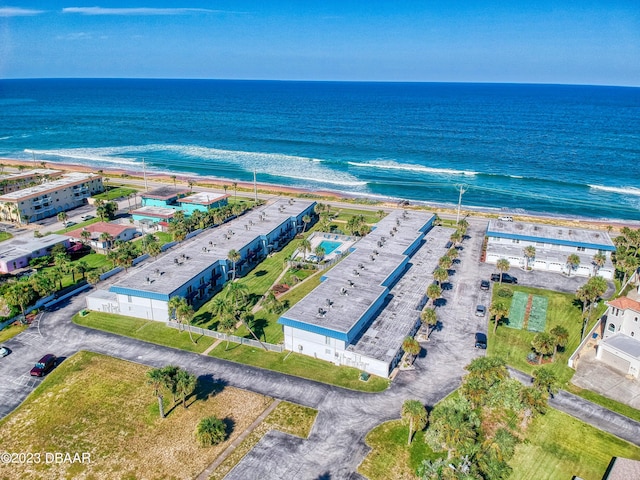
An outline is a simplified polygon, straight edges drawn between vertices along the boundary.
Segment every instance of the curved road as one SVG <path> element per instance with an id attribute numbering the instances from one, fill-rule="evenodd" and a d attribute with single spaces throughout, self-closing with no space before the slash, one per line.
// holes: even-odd
<path id="1" fill-rule="evenodd" d="M 400 372 L 388 390 L 377 394 L 361 393 L 282 374 L 144 342 L 75 325 L 70 320 L 71 316 L 85 306 L 85 294 L 81 294 L 60 305 L 56 310 L 46 313 L 41 322 L 6 343 L 14 352 L 0 362 L 0 417 L 4 417 L 19 405 L 40 381 L 29 377 L 30 366 L 44 353 L 53 352 L 60 356 L 69 356 L 80 350 L 88 350 L 155 367 L 171 364 L 179 365 L 202 378 L 316 408 L 319 413 L 309 439 L 301 439 L 277 432 L 268 433 L 226 478 L 233 479 L 259 478 L 264 479 L 333 479 L 360 478 L 356 471 L 368 450 L 363 439 L 371 429 L 382 422 L 399 417 L 401 405 L 405 399 L 418 399 L 427 405 L 433 405 L 458 387 L 467 364 L 482 352 L 473 348 L 473 333 L 484 326 L 487 321 L 464 312 L 473 312 L 477 299 L 478 260 L 481 246 L 482 227 L 470 227 L 471 240 L 466 242 L 453 282 L 453 288 L 444 292 L 446 306 L 439 312 L 443 327 L 433 334 L 430 342 L 423 345 L 423 355 L 415 361 L 415 370 Z M 589 422 L 600 412 L 603 425 L 596 425 L 635 443 L 640 443 L 640 425 L 624 417 L 615 422 L 607 422 L 606 410 L 591 404 L 585 407 L 583 399 L 573 400 L 571 395 L 563 393 L 551 404 Z"/>

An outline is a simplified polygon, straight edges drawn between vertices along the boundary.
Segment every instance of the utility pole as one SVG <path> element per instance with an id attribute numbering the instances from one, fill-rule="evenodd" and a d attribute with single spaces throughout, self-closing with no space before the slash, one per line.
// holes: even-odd
<path id="1" fill-rule="evenodd" d="M 142 158 L 143 166 L 143 175 L 144 179 L 145 191 L 148 191 L 147 179 L 146 172 L 146 165 L 144 157 Z"/>
<path id="2" fill-rule="evenodd" d="M 254 179 L 254 200 L 256 203 L 256 205 L 258 201 L 257 192 L 256 174 L 256 172 L 255 167 L 254 169 L 253 175 Z"/>
<path id="3" fill-rule="evenodd" d="M 467 190 L 466 185 L 462 184 L 460 184 L 459 186 L 458 184 L 459 190 L 459 199 L 458 203 L 456 221 L 456 226 L 459 222 L 461 205 L 462 196 Z"/>

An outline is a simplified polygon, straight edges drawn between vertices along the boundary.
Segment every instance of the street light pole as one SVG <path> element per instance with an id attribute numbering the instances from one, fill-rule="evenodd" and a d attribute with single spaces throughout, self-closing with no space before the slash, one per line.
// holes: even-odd
<path id="1" fill-rule="evenodd" d="M 461 205 L 462 196 L 467 190 L 464 184 L 460 184 L 459 186 L 458 184 L 459 190 L 459 199 L 458 203 L 456 221 L 456 226 L 459 222 Z"/>

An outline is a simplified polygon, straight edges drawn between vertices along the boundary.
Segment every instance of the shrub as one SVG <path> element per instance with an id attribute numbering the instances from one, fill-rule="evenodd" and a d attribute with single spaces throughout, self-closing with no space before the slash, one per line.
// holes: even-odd
<path id="1" fill-rule="evenodd" d="M 195 434 L 197 439 L 201 446 L 205 447 L 219 444 L 227 438 L 226 427 L 223 421 L 214 416 L 206 417 L 201 420 L 198 425 Z"/>
<path id="2" fill-rule="evenodd" d="M 509 298 L 513 297 L 513 290 L 507 287 L 500 287 L 497 292 L 497 296 L 503 298 Z"/>

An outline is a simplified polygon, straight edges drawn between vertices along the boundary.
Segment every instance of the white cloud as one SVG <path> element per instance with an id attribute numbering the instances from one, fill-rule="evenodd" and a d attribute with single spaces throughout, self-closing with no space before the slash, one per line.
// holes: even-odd
<path id="1" fill-rule="evenodd" d="M 86 40 L 94 38 L 92 37 L 94 36 L 90 33 L 84 32 L 73 32 L 65 35 L 61 35 L 56 37 L 57 40 L 72 40 L 70 41 L 79 40 Z"/>
<path id="2" fill-rule="evenodd" d="M 38 10 L 26 9 L 18 7 L 0 7 L 0 17 L 6 17 L 27 16 L 40 15 L 46 11 Z"/>
<path id="3" fill-rule="evenodd" d="M 130 16 L 170 15 L 180 15 L 194 13 L 221 13 L 221 11 L 198 8 L 114 8 L 92 7 L 69 7 L 61 9 L 63 13 L 73 13 L 85 15 L 107 15 Z"/>

